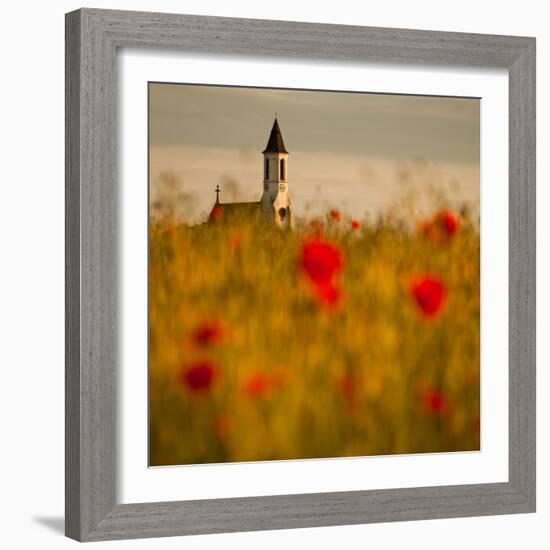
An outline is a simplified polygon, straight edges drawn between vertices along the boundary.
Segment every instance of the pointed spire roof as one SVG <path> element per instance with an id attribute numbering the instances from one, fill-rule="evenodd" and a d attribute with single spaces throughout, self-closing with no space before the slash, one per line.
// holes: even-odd
<path id="1" fill-rule="evenodd" d="M 270 153 L 274 152 L 279 153 L 288 153 L 285 148 L 282 136 L 277 119 L 275 118 L 271 132 L 269 138 L 267 145 L 263 153 Z"/>

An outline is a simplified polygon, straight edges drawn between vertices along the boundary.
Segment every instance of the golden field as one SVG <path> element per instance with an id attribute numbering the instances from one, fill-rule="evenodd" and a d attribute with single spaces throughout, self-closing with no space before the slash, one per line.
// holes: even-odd
<path id="1" fill-rule="evenodd" d="M 150 466 L 162 465 L 473 450 L 479 449 L 479 380 L 480 310 L 479 231 L 469 222 L 446 210 L 413 229 L 394 218 L 368 225 L 332 211 L 326 217 L 285 233 L 264 223 L 227 223 L 222 217 L 194 227 L 162 220 L 150 223 Z"/>

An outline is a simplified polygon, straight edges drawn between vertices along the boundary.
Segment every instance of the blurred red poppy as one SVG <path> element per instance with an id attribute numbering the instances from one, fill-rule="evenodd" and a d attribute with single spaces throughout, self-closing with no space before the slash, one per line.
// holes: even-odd
<path id="1" fill-rule="evenodd" d="M 425 275 L 414 280 L 411 285 L 410 291 L 416 303 L 423 315 L 429 318 L 436 317 L 443 309 L 445 305 L 447 297 L 447 290 L 445 285 L 441 279 L 436 275 Z"/>
<path id="2" fill-rule="evenodd" d="M 180 371 L 178 376 L 179 382 L 193 392 L 205 392 L 211 389 L 218 369 L 215 363 L 209 360 L 202 360 L 189 365 L 184 365 Z"/>
<path id="3" fill-rule="evenodd" d="M 240 251 L 242 243 L 242 238 L 238 235 L 233 235 L 228 238 L 228 243 L 229 249 L 232 253 L 236 253 Z"/>
<path id="4" fill-rule="evenodd" d="M 439 223 L 441 227 L 446 233 L 450 237 L 454 236 L 460 228 L 460 219 L 457 214 L 452 211 L 447 209 L 448 210 L 443 210 L 436 214 L 436 219 Z"/>
<path id="5" fill-rule="evenodd" d="M 340 305 L 343 295 L 339 283 L 339 278 L 344 265 L 344 261 L 342 251 L 331 243 L 320 238 L 318 238 L 305 242 L 302 247 L 300 261 L 302 270 L 311 284 L 310 287 L 315 298 L 321 306 L 333 309 Z"/>
<path id="6" fill-rule="evenodd" d="M 323 285 L 314 285 L 314 292 L 317 299 L 320 304 L 329 308 L 334 308 L 340 305 L 342 301 L 343 293 L 339 287 L 331 283 Z"/>
<path id="7" fill-rule="evenodd" d="M 303 271 L 314 284 L 319 285 L 328 285 L 332 283 L 342 270 L 344 264 L 343 255 L 340 249 L 328 242 L 319 238 L 306 242 L 302 247 L 300 260 Z"/>
<path id="8" fill-rule="evenodd" d="M 261 372 L 249 374 L 243 384 L 243 392 L 249 397 L 255 399 L 264 397 L 270 393 L 272 389 L 271 379 L 265 374 Z"/>
<path id="9" fill-rule="evenodd" d="M 200 347 L 206 347 L 221 343 L 227 338 L 227 330 L 221 322 L 217 321 L 208 321 L 200 325 L 192 332 L 191 339 L 194 344 Z"/>
<path id="10" fill-rule="evenodd" d="M 427 239 L 435 243 L 449 243 L 459 230 L 461 224 L 459 216 L 449 209 L 444 209 L 435 213 L 431 220 L 425 220 L 419 223 L 418 229 Z"/>
<path id="11" fill-rule="evenodd" d="M 351 221 L 351 227 L 353 231 L 360 229 L 361 225 L 361 224 L 357 219 L 356 221 L 355 219 Z"/>
<path id="12" fill-rule="evenodd" d="M 423 391 L 421 396 L 422 400 L 422 405 L 425 412 L 431 414 L 441 414 L 447 410 L 448 406 L 448 402 L 446 398 L 443 393 L 430 387 L 428 387 Z"/>
<path id="13" fill-rule="evenodd" d="M 224 211 L 222 207 L 220 206 L 215 206 L 212 210 L 210 216 L 210 218 L 216 221 L 218 221 L 222 219 L 224 215 Z"/>
<path id="14" fill-rule="evenodd" d="M 329 212 L 330 217 L 333 221 L 337 223 L 340 222 L 341 218 L 341 214 L 339 210 L 335 209 L 331 209 Z"/>

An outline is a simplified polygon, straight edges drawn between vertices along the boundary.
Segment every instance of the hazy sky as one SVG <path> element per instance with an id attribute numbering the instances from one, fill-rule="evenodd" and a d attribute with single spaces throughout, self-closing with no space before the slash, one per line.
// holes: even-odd
<path id="1" fill-rule="evenodd" d="M 289 191 L 298 215 L 305 215 L 308 207 L 314 213 L 330 206 L 337 206 L 356 216 L 375 215 L 410 196 L 418 195 L 420 204 L 426 205 L 426 193 L 443 192 L 454 202 L 468 202 L 476 209 L 479 198 L 480 102 L 476 99 L 245 88 L 168 84 L 150 84 L 150 176 L 152 201 L 174 201 L 179 197 L 179 208 L 190 221 L 196 221 L 209 210 L 215 197 L 213 190 L 218 183 L 222 189 L 221 200 L 259 200 L 262 190 L 262 156 L 276 112 L 286 147 L 290 154 L 288 167 Z"/>

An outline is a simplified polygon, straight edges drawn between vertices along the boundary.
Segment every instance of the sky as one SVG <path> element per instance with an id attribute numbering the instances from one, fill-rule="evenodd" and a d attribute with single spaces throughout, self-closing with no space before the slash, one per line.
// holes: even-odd
<path id="1" fill-rule="evenodd" d="M 406 210 L 420 215 L 442 201 L 457 207 L 466 204 L 477 214 L 479 207 L 480 99 L 293 90 L 152 83 L 149 87 L 150 180 L 152 212 L 161 212 L 168 208 L 192 224 L 202 221 L 215 201 L 215 186 L 220 185 L 222 202 L 241 200 L 259 200 L 263 187 L 262 156 L 276 113 L 288 154 L 289 193 L 297 216 L 306 217 L 319 214 L 335 206 L 351 217 L 370 218 L 392 211 Z"/>

